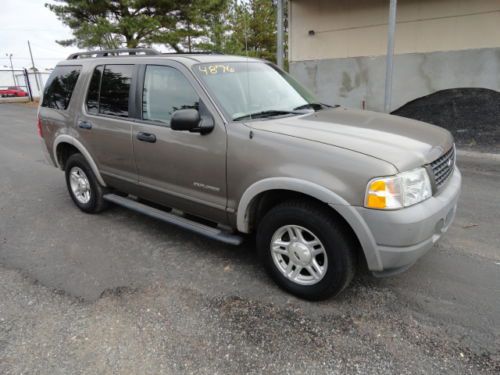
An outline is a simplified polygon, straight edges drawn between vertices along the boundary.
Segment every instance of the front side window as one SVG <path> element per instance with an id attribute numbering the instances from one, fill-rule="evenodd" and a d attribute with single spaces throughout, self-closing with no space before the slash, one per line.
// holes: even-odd
<path id="1" fill-rule="evenodd" d="M 195 73 L 215 96 L 226 112 L 235 120 L 260 117 L 264 114 L 283 113 L 293 113 L 297 111 L 322 109 L 323 107 L 311 94 L 289 75 L 267 63 L 255 62 L 236 62 L 234 63 L 216 63 L 195 65 L 193 69 Z"/>
<path id="2" fill-rule="evenodd" d="M 42 107 L 46 107 L 61 110 L 65 110 L 68 108 L 71 97 L 81 70 L 81 66 L 59 66 L 54 69 L 45 86 L 42 103 Z"/>
<path id="3" fill-rule="evenodd" d="M 105 65 L 101 82 L 99 105 L 99 113 L 109 115 L 124 117 L 128 117 L 129 109 L 129 94 L 132 74 L 134 67 L 133 65 Z"/>
<path id="4" fill-rule="evenodd" d="M 147 65 L 146 69 L 143 92 L 142 109 L 142 118 L 145 120 L 160 122 L 169 125 L 173 113 L 177 110 L 191 108 L 198 109 L 199 105 L 199 97 L 185 76 L 179 71 L 172 67 Z"/>

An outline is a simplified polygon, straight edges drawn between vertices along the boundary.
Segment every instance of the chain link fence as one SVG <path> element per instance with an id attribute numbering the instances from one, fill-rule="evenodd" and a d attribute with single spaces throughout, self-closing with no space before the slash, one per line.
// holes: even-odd
<path id="1" fill-rule="evenodd" d="M 5 69 L 0 71 L 0 101 L 10 101 L 16 98 L 15 101 L 24 101 L 22 100 L 31 101 L 36 100 L 40 97 L 46 82 L 50 74 L 49 72 L 33 72 L 26 69 Z"/>

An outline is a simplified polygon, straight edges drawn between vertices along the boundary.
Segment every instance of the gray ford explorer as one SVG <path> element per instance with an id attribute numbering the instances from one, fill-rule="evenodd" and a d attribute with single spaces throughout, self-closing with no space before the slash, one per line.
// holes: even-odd
<path id="1" fill-rule="evenodd" d="M 404 271 L 431 248 L 452 223 L 460 191 L 461 175 L 455 164 L 455 150 L 452 136 L 448 131 L 425 123 L 390 115 L 321 104 L 292 78 L 272 64 L 258 59 L 210 54 L 161 54 L 149 48 L 76 53 L 57 65 L 45 87 L 38 114 L 38 128 L 49 162 L 64 171 L 69 194 L 76 205 L 84 212 L 97 213 L 112 202 L 225 243 L 239 245 L 245 234 L 255 233 L 258 252 L 267 271 L 279 286 L 303 299 L 322 299 L 339 293 L 350 283 L 357 265 L 366 265 L 373 274 L 382 276 Z"/>

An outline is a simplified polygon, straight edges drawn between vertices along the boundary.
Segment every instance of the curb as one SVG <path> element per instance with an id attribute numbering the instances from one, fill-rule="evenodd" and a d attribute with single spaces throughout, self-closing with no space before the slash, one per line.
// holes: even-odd
<path id="1" fill-rule="evenodd" d="M 495 153 L 491 153 L 474 151 L 469 151 L 457 149 L 457 155 L 461 157 L 466 157 L 466 158 L 484 161 L 485 160 L 491 161 L 498 162 L 500 163 L 500 154 Z"/>

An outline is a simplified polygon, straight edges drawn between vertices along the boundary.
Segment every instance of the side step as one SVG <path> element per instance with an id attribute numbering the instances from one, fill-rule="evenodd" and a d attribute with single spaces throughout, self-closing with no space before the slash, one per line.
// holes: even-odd
<path id="1" fill-rule="evenodd" d="M 132 199 L 113 194 L 105 194 L 103 198 L 108 201 L 146 215 L 191 231 L 210 238 L 232 245 L 239 245 L 243 242 L 243 238 L 241 236 L 234 234 L 196 222 L 180 216 L 160 210 L 156 208 L 140 203 Z"/>

